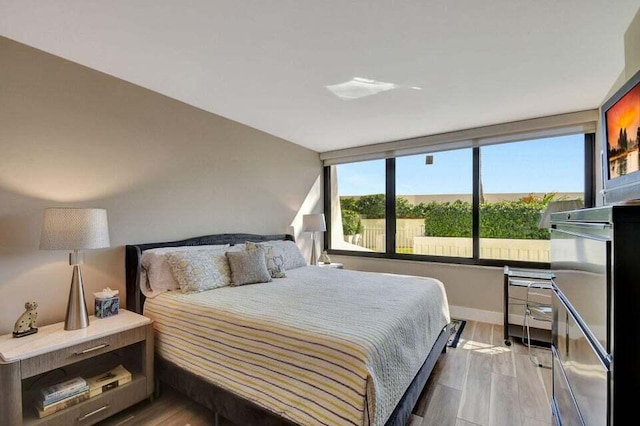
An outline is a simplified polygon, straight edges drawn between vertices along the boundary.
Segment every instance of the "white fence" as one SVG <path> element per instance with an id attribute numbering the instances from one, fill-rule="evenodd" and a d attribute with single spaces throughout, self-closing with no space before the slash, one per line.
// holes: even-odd
<path id="1" fill-rule="evenodd" d="M 549 262 L 550 240 L 508 239 L 480 238 L 480 257 L 486 259 L 504 259 L 539 262 Z M 472 257 L 472 238 L 443 237 L 414 237 L 413 253 L 418 254 L 442 256 Z"/>
<path id="2" fill-rule="evenodd" d="M 385 236 L 386 232 L 384 219 L 362 219 L 363 229 L 363 233 L 358 236 L 351 237 L 351 241 L 349 241 L 349 237 L 345 237 L 345 241 L 376 251 L 384 251 L 385 247 Z M 414 238 L 424 235 L 424 219 L 398 219 L 396 226 L 396 247 L 408 249 L 412 249 L 414 245 Z"/>
<path id="3" fill-rule="evenodd" d="M 401 219 L 397 221 L 396 238 L 396 248 L 398 253 L 408 253 L 437 256 L 466 257 L 470 258 L 473 254 L 472 239 L 455 237 L 424 237 L 424 221 L 420 219 Z M 549 262 L 550 240 L 500 239 L 492 238 L 480 238 L 480 257 L 486 259 L 505 259 L 538 262 Z M 363 233 L 356 236 L 345 237 L 345 241 L 369 250 L 381 252 L 385 251 L 385 240 L 386 232 L 383 219 L 362 219 Z"/>
<path id="4" fill-rule="evenodd" d="M 455 237 L 427 237 L 421 236 L 414 238 L 413 244 L 413 253 L 417 254 L 439 256 L 464 257 L 473 257 L 473 243 L 471 238 Z"/>

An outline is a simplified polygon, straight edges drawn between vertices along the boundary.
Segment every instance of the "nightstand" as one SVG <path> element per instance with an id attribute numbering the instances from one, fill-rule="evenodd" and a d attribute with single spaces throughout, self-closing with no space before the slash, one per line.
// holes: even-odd
<path id="1" fill-rule="evenodd" d="M 325 267 L 339 269 L 343 269 L 343 264 L 341 263 L 333 263 L 325 264 L 319 263 L 315 266 L 321 267 Z"/>
<path id="2" fill-rule="evenodd" d="M 19 425 L 91 425 L 143 400 L 152 396 L 154 388 L 153 357 L 154 351 L 152 321 L 148 318 L 123 309 L 117 315 L 105 318 L 90 317 L 90 324 L 87 328 L 70 331 L 64 330 L 64 322 L 40 327 L 38 333 L 20 338 L 13 338 L 11 334 L 0 336 L 0 423 L 10 426 Z M 78 376 L 88 378 L 106 372 L 120 364 L 133 374 L 131 382 L 104 392 L 77 404 L 40 419 L 32 402 L 34 394 L 44 387 Z"/>

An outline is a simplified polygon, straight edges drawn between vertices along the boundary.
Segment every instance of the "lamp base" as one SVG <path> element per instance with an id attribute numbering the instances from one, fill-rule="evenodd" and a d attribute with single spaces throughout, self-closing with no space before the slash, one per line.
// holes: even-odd
<path id="1" fill-rule="evenodd" d="M 73 264 L 73 272 L 68 302 L 64 330 L 75 330 L 85 328 L 89 325 L 89 320 L 85 297 L 81 269 L 79 264 Z"/>
<path id="2" fill-rule="evenodd" d="M 317 265 L 317 261 L 318 257 L 316 251 L 316 237 L 315 232 L 312 232 L 312 245 L 311 250 L 310 265 L 315 266 Z"/>

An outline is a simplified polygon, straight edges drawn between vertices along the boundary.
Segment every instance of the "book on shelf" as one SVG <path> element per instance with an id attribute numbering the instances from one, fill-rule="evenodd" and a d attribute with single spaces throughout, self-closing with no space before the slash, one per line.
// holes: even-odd
<path id="1" fill-rule="evenodd" d="M 89 387 L 90 397 L 93 397 L 106 391 L 123 385 L 130 382 L 132 379 L 131 373 L 121 365 L 118 366 L 107 372 L 87 379 L 87 383 Z"/>
<path id="2" fill-rule="evenodd" d="M 39 419 L 48 416 L 66 408 L 84 401 L 90 398 L 89 387 L 87 385 L 84 390 L 70 396 L 54 403 L 49 404 L 45 406 L 38 401 L 34 404 L 37 411 Z"/>
<path id="3" fill-rule="evenodd" d="M 65 398 L 78 392 L 83 387 L 87 386 L 87 382 L 81 377 L 75 377 L 66 381 L 44 388 L 40 391 L 43 403 L 51 403 Z"/>
<path id="4" fill-rule="evenodd" d="M 51 400 L 47 400 L 37 399 L 35 402 L 39 408 L 46 408 L 50 406 L 68 399 L 72 397 L 76 396 L 89 390 L 89 385 L 84 386 L 67 394 L 56 398 Z"/>

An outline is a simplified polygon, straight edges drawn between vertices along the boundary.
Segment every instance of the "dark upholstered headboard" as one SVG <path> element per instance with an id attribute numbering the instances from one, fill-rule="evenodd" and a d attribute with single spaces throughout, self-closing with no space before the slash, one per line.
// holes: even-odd
<path id="1" fill-rule="evenodd" d="M 237 233 L 229 234 L 217 234 L 192 238 L 179 241 L 153 243 L 149 243 L 125 246 L 125 253 L 126 305 L 128 310 L 141 314 L 144 306 L 145 296 L 141 293 L 140 288 L 141 257 L 143 251 L 150 249 L 165 247 L 192 246 L 204 245 L 241 244 L 247 241 L 257 242 L 275 240 L 287 240 L 294 241 L 294 237 L 289 234 L 267 235 L 261 235 Z"/>

